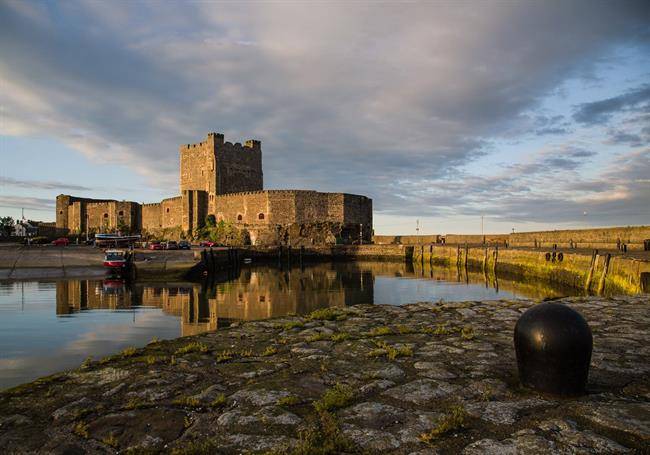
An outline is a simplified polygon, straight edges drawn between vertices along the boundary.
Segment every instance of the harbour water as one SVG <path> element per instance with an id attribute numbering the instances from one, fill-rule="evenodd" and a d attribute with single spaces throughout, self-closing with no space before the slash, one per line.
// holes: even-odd
<path id="1" fill-rule="evenodd" d="M 400 263 L 370 262 L 366 263 L 326 263 L 301 268 L 281 269 L 264 266 L 250 266 L 208 284 L 192 283 L 132 283 L 111 279 L 0 282 L 0 390 L 59 371 L 77 366 L 88 357 L 96 359 L 116 353 L 130 346 L 141 347 L 154 338 L 166 339 L 218 330 L 236 321 L 264 319 L 293 314 L 305 314 L 320 308 L 361 304 L 386 304 L 399 305 L 422 301 L 482 301 L 495 299 L 542 298 L 571 295 L 572 291 L 559 289 L 537 283 L 525 283 L 443 268 L 419 269 Z"/>

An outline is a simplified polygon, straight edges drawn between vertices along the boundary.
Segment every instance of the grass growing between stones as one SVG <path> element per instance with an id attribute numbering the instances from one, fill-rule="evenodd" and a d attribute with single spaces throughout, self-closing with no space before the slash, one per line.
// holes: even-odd
<path id="1" fill-rule="evenodd" d="M 201 403 L 199 399 L 194 397 L 188 396 L 181 396 L 173 400 L 174 404 L 189 408 L 197 408 L 201 406 Z"/>
<path id="2" fill-rule="evenodd" d="M 88 425 L 84 422 L 77 422 L 74 426 L 72 430 L 74 434 L 85 439 L 89 438 Z"/>
<path id="3" fill-rule="evenodd" d="M 301 402 L 300 398 L 296 396 L 288 396 L 282 398 L 277 401 L 277 405 L 282 406 L 291 406 L 297 404 Z"/>
<path id="4" fill-rule="evenodd" d="M 180 348 L 175 351 L 175 355 L 182 355 L 195 352 L 205 353 L 209 350 L 208 346 L 203 343 L 194 341 Z"/>
<path id="5" fill-rule="evenodd" d="M 221 393 L 215 399 L 210 402 L 210 407 L 214 408 L 218 408 L 223 406 L 225 405 L 227 400 L 225 394 Z"/>
<path id="6" fill-rule="evenodd" d="M 414 351 L 408 346 L 392 346 L 383 341 L 379 341 L 375 343 L 377 347 L 368 353 L 368 357 L 379 357 L 386 356 L 390 360 L 394 360 L 399 357 L 412 356 Z"/>
<path id="7" fill-rule="evenodd" d="M 475 331 L 473 327 L 468 325 L 462 328 L 460 334 L 461 338 L 468 341 L 474 339 L 476 335 L 475 336 Z"/>
<path id="8" fill-rule="evenodd" d="M 347 319 L 347 315 L 340 309 L 336 308 L 322 308 L 314 311 L 307 316 L 308 319 L 313 320 L 327 320 L 332 321 L 336 320 L 338 321 Z"/>
<path id="9" fill-rule="evenodd" d="M 272 346 L 268 346 L 265 350 L 261 355 L 264 356 L 270 356 L 275 354 L 278 352 L 277 348 L 276 348 Z"/>
<path id="10" fill-rule="evenodd" d="M 299 432 L 299 442 L 294 448 L 270 452 L 276 455 L 324 455 L 346 453 L 360 453 L 355 446 L 342 432 L 335 416 L 326 411 L 319 411 L 316 422 L 307 429 Z"/>
<path id="11" fill-rule="evenodd" d="M 102 443 L 109 446 L 109 447 L 116 448 L 118 447 L 118 441 L 117 439 L 112 432 L 107 436 L 102 439 Z"/>
<path id="12" fill-rule="evenodd" d="M 420 435 L 419 439 L 423 442 L 428 444 L 431 443 L 440 437 L 451 432 L 464 428 L 467 417 L 467 413 L 463 406 L 458 405 L 451 408 L 449 413 L 441 417 L 438 421 L 436 426 L 429 431 Z"/>
<path id="13" fill-rule="evenodd" d="M 354 398 L 354 390 L 349 386 L 338 383 L 335 386 L 327 390 L 320 399 L 313 402 L 314 408 L 319 412 L 334 410 L 348 405 Z"/>
<path id="14" fill-rule="evenodd" d="M 384 327 L 380 327 L 374 328 L 368 332 L 368 336 L 374 337 L 379 336 L 389 335 L 393 334 L 393 330 L 390 327 L 386 326 L 382 326 Z"/>

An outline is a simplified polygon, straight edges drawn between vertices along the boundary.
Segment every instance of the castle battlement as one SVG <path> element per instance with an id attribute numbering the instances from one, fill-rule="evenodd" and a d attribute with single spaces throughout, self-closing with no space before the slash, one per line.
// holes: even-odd
<path id="1" fill-rule="evenodd" d="M 87 226 L 105 232 L 126 224 L 133 230 L 144 230 L 168 235 L 170 231 L 193 233 L 204 224 L 207 215 L 214 215 L 217 219 L 231 222 L 250 232 L 251 239 L 277 236 L 279 226 L 301 225 L 325 222 L 347 228 L 346 235 L 353 233 L 359 234 L 361 227 L 365 239 L 370 239 L 372 227 L 372 201 L 366 197 L 343 193 L 329 193 L 300 189 L 263 189 L 263 178 L 261 140 L 249 139 L 242 143 L 226 141 L 223 133 L 210 132 L 202 142 L 180 145 L 179 196 L 169 197 L 158 202 L 142 204 L 109 200 L 95 200 L 62 195 L 57 198 L 57 226 L 77 232 Z"/>

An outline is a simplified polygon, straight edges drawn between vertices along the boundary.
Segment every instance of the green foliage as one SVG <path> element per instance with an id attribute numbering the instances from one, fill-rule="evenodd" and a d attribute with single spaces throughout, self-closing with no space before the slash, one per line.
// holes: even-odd
<path id="1" fill-rule="evenodd" d="M 270 356 L 275 354 L 278 352 L 276 348 L 272 346 L 268 346 L 265 350 L 261 355 L 264 356 Z"/>
<path id="2" fill-rule="evenodd" d="M 390 360 L 394 360 L 399 357 L 412 356 L 413 352 L 411 348 L 407 346 L 400 346 L 398 347 L 392 346 L 382 341 L 380 341 L 375 343 L 378 348 L 373 350 L 367 355 L 370 357 L 379 357 L 386 356 Z"/>
<path id="3" fill-rule="evenodd" d="M 280 399 L 277 401 L 277 405 L 282 406 L 289 406 L 297 404 L 301 401 L 298 397 L 292 395 L 290 396 L 284 397 Z"/>
<path id="4" fill-rule="evenodd" d="M 221 407 L 226 404 L 226 398 L 225 394 L 221 393 L 210 403 L 210 407 L 215 408 Z"/>
<path id="5" fill-rule="evenodd" d="M 13 218 L 9 216 L 5 216 L 7 217 L 0 217 L 0 235 L 4 236 L 8 236 L 7 237 L 11 235 L 13 230 L 13 227 L 15 223 Z"/>
<path id="6" fill-rule="evenodd" d="M 173 401 L 174 404 L 190 408 L 197 408 L 201 406 L 201 403 L 199 399 L 194 397 L 186 396 L 182 396 L 177 398 Z"/>
<path id="7" fill-rule="evenodd" d="M 352 401 L 354 397 L 354 390 L 349 386 L 338 383 L 335 386 L 327 390 L 320 399 L 314 402 L 313 405 L 316 410 L 320 412 L 324 411 L 328 411 L 344 407 Z"/>
<path id="8" fill-rule="evenodd" d="M 208 227 L 215 227 L 217 224 L 215 215 L 211 214 L 205 218 L 205 226 Z"/>
<path id="9" fill-rule="evenodd" d="M 386 326 L 382 326 L 382 327 L 373 328 L 368 334 L 368 335 L 373 337 L 378 336 L 389 335 L 393 333 L 393 332 L 391 328 Z"/>
<path id="10" fill-rule="evenodd" d="M 347 318 L 346 314 L 340 309 L 335 307 L 329 307 L 316 310 L 310 313 L 307 318 L 311 320 L 331 320 L 329 321 L 338 320 L 343 320 Z"/>
<path id="11" fill-rule="evenodd" d="M 88 425 L 84 422 L 79 422 L 74 425 L 73 429 L 73 433 L 85 439 L 89 438 Z"/>
<path id="12" fill-rule="evenodd" d="M 222 220 L 212 226 L 208 225 L 208 221 L 206 218 L 206 226 L 200 228 L 195 231 L 195 238 L 203 240 L 210 240 L 220 245 L 233 246 L 250 245 L 250 236 L 247 230 L 237 227 L 234 223 L 228 222 Z"/>
<path id="13" fill-rule="evenodd" d="M 435 427 L 428 432 L 421 434 L 418 439 L 425 443 L 430 443 L 439 437 L 451 432 L 462 428 L 465 426 L 465 422 L 467 418 L 467 413 L 462 405 L 458 405 L 451 408 L 450 412 L 439 419 Z"/>
<path id="14" fill-rule="evenodd" d="M 208 346 L 203 343 L 199 342 L 192 342 L 180 348 L 175 351 L 175 355 L 183 355 L 188 353 L 197 352 L 205 353 L 209 350 Z"/>
<path id="15" fill-rule="evenodd" d="M 319 413 L 317 422 L 299 433 L 299 443 L 294 447 L 277 453 L 283 454 L 302 455 L 322 455 L 346 453 L 361 453 L 351 441 L 344 436 L 337 421 L 335 416 L 328 412 L 324 411 Z"/>

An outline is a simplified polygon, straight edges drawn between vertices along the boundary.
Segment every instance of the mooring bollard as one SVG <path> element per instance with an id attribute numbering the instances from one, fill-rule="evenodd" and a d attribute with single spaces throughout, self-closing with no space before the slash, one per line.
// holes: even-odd
<path id="1" fill-rule="evenodd" d="M 520 381 L 523 385 L 542 392 L 565 396 L 577 396 L 585 393 L 593 344 L 592 333 L 585 319 L 576 311 L 564 304 L 552 303 L 541 303 L 527 310 L 518 320 L 514 332 L 514 341 Z"/>

